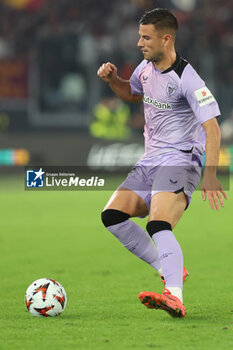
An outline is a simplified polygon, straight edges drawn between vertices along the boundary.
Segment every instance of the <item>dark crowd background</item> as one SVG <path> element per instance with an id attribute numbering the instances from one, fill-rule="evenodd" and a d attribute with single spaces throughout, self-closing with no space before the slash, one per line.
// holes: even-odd
<path id="1" fill-rule="evenodd" d="M 118 68 L 119 75 L 125 78 L 129 78 L 136 66 L 143 58 L 136 45 L 138 40 L 138 22 L 144 11 L 158 7 L 169 8 L 177 17 L 180 27 L 176 45 L 177 51 L 194 66 L 215 96 L 219 103 L 222 115 L 219 119 L 223 133 L 223 140 L 231 143 L 233 136 L 233 111 L 232 106 L 233 84 L 233 36 L 232 23 L 233 1 L 226 0 L 97 0 L 1 0 L 0 9 L 0 133 L 7 134 L 25 132 L 37 132 L 80 131 L 89 133 L 92 137 L 112 139 L 128 139 L 132 134 L 141 135 L 144 123 L 142 106 L 129 105 L 116 98 L 106 84 L 99 80 L 95 72 L 103 62 L 112 61 Z M 111 128 L 109 120 L 114 115 L 115 121 Z"/>

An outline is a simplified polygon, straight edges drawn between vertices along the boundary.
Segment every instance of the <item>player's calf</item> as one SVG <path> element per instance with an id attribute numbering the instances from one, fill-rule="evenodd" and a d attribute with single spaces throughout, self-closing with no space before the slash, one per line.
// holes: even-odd
<path id="1" fill-rule="evenodd" d="M 152 266 L 155 270 L 160 271 L 161 267 L 158 256 L 158 252 L 156 247 L 150 237 L 149 234 L 133 221 L 129 220 L 130 215 L 115 209 L 107 209 L 102 212 L 102 220 L 107 229 L 117 238 L 119 239 L 123 246 L 139 258 Z"/>

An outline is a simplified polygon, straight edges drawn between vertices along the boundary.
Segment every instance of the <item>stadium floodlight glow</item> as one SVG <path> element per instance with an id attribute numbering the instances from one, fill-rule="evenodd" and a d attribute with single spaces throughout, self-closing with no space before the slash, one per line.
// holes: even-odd
<path id="1" fill-rule="evenodd" d="M 178 8 L 184 11 L 189 11 L 193 10 L 196 6 L 196 0 L 172 0 L 172 3 Z"/>

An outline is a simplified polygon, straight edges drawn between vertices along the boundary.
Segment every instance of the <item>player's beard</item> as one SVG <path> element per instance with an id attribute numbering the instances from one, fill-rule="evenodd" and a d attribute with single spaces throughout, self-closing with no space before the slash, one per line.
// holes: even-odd
<path id="1" fill-rule="evenodd" d="M 164 53 L 162 52 L 158 52 L 156 53 L 148 60 L 151 61 L 157 64 L 162 61 L 164 57 Z"/>

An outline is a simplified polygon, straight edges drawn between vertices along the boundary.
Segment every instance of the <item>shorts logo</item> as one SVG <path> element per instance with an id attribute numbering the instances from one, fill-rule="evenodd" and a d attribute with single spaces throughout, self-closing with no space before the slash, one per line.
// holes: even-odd
<path id="1" fill-rule="evenodd" d="M 169 83 L 167 85 L 166 92 L 167 90 L 167 95 L 170 97 L 174 94 L 177 89 L 177 86 L 175 84 Z"/>
<path id="2" fill-rule="evenodd" d="M 207 87 L 204 87 L 195 91 L 194 92 L 195 95 L 198 102 L 200 106 L 203 106 L 215 101 L 215 99 L 213 95 L 212 95 L 210 91 Z"/>
<path id="3" fill-rule="evenodd" d="M 142 75 L 142 84 L 147 82 L 148 78 L 148 76 Z"/>
<path id="4" fill-rule="evenodd" d="M 40 187 L 44 187 L 44 172 L 41 167 L 39 170 L 27 170 L 26 175 L 27 176 L 26 181 L 26 187 L 33 187 L 37 188 Z"/>
<path id="5" fill-rule="evenodd" d="M 170 179 L 170 182 L 173 184 L 177 184 L 177 182 L 179 181 L 175 180 Z"/>

